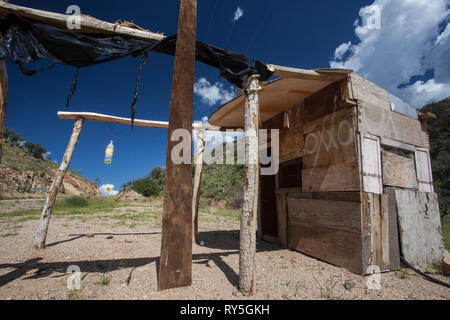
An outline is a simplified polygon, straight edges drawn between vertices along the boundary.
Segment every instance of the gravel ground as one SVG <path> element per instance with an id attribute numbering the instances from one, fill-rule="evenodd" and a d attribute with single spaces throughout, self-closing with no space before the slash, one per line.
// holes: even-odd
<path id="1" fill-rule="evenodd" d="M 234 299 L 423 299 L 450 299 L 450 289 L 428 282 L 408 269 L 381 274 L 382 290 L 370 290 L 365 286 L 368 279 L 294 251 L 280 249 L 277 245 L 259 241 L 256 259 L 256 293 L 254 297 L 244 297 L 237 293 L 239 252 L 239 220 L 202 213 L 200 223 L 201 239 L 205 245 L 193 245 L 193 282 L 191 287 L 161 291 L 157 291 L 157 269 L 159 258 L 161 231 L 160 219 L 120 221 L 113 219 L 128 212 L 140 214 L 149 208 L 136 205 L 131 208 L 124 208 L 88 217 L 68 217 L 52 218 L 46 250 L 37 251 L 32 248 L 33 236 L 38 220 L 19 221 L 17 217 L 0 219 L 0 299 L 45 299 Z M 66 282 L 70 275 L 66 273 L 68 266 L 77 265 L 81 271 L 81 290 L 68 290 Z M 450 278 L 439 275 L 433 276 L 450 283 Z"/>

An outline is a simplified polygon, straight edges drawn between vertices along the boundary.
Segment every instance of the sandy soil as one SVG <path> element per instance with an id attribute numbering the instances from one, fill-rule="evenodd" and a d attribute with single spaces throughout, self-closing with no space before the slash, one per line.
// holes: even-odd
<path id="1" fill-rule="evenodd" d="M 129 208 L 123 208 L 87 217 L 61 217 L 52 219 L 47 242 L 47 250 L 37 251 L 32 248 L 33 236 L 38 220 L 21 221 L 16 217 L 0 218 L 0 299 L 213 299 L 247 299 L 237 292 L 238 277 L 239 223 L 236 219 L 202 214 L 200 226 L 202 246 L 193 245 L 193 285 L 189 287 L 157 292 L 157 269 L 159 261 L 161 226 L 159 218 L 137 221 L 132 218 L 128 221 L 113 219 L 125 213 L 139 214 L 147 210 L 149 205 L 139 204 Z M 370 290 L 365 286 L 368 279 L 294 251 L 282 250 L 276 245 L 259 241 L 256 259 L 257 266 L 256 295 L 250 299 L 444 299 L 450 299 L 450 289 L 429 282 L 410 271 L 401 271 L 381 274 L 382 290 Z M 68 266 L 77 265 L 81 271 L 81 290 L 67 290 Z M 449 283 L 450 279 L 439 275 L 434 276 Z M 161 214 L 161 206 L 151 208 Z"/>

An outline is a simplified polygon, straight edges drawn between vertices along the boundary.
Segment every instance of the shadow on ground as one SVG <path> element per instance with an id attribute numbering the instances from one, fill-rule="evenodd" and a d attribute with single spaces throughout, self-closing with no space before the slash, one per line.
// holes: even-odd
<path id="1" fill-rule="evenodd" d="M 78 266 L 83 273 L 105 273 L 122 269 L 131 269 L 127 283 L 129 284 L 131 280 L 133 271 L 138 268 L 155 262 L 157 268 L 159 264 L 159 255 L 158 257 L 105 260 L 91 260 L 52 262 L 42 262 L 42 258 L 36 258 L 20 263 L 12 263 L 0 264 L 0 269 L 15 269 L 8 273 L 0 276 L 0 287 L 1 287 L 17 279 L 27 275 L 23 280 L 44 278 L 49 277 L 57 278 L 66 276 L 68 267 L 74 265 Z M 207 248 L 214 249 L 223 250 L 224 252 L 194 254 L 192 258 L 194 264 L 203 264 L 210 268 L 213 262 L 224 274 L 230 283 L 234 286 L 238 285 L 239 279 L 237 273 L 222 259 L 225 257 L 239 254 L 239 231 L 231 230 L 229 231 L 215 231 L 201 232 L 199 235 L 199 241 L 203 241 L 203 246 Z M 114 237 L 127 236 L 151 235 L 160 234 L 160 232 L 152 233 L 93 233 L 90 235 L 99 236 L 112 236 Z M 257 252 L 266 251 L 280 250 L 280 246 L 262 241 L 257 241 Z M 86 237 L 86 234 L 71 234 L 70 238 L 58 241 L 47 245 L 47 247 L 52 247 Z M 29 275 L 28 274 L 31 270 L 37 270 Z"/>

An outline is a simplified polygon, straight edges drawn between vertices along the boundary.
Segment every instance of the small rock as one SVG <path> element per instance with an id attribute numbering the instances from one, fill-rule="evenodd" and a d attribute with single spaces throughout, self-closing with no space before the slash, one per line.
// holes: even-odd
<path id="1" fill-rule="evenodd" d="M 92 238 L 96 236 L 93 234 L 86 234 L 87 235 L 84 237 L 88 238 Z"/>
<path id="2" fill-rule="evenodd" d="M 49 291 L 45 291 L 44 294 L 47 295 L 49 294 Z"/>
<path id="3" fill-rule="evenodd" d="M 352 280 L 346 280 L 344 286 L 346 290 L 351 291 L 356 285 L 356 283 Z"/>
<path id="4" fill-rule="evenodd" d="M 205 242 L 204 244 L 204 241 L 200 241 L 199 245 L 200 243 L 200 246 L 204 246 Z"/>
<path id="5" fill-rule="evenodd" d="M 266 294 L 266 298 L 269 299 L 270 299 L 270 294 Z"/>
<path id="6" fill-rule="evenodd" d="M 13 299 L 10 297 L 3 300 L 7 301 L 11 301 Z"/>
<path id="7" fill-rule="evenodd" d="M 234 296 L 237 296 L 238 294 L 238 292 L 235 288 L 232 292 L 233 297 Z"/>
<path id="8" fill-rule="evenodd" d="M 282 294 L 282 298 L 286 300 L 289 300 L 289 298 L 286 294 Z"/>
<path id="9" fill-rule="evenodd" d="M 115 238 L 113 236 L 109 236 L 105 238 L 109 240 Z"/>
<path id="10" fill-rule="evenodd" d="M 443 257 L 441 265 L 442 273 L 447 276 L 450 276 L 450 253 L 447 251 L 444 252 L 444 257 Z"/>

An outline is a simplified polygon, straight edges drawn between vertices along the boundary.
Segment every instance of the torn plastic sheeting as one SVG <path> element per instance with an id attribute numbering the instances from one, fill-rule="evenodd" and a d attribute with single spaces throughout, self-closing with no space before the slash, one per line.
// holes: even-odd
<path id="1" fill-rule="evenodd" d="M 11 14 L 5 17 L 0 17 L 0 30 L 4 38 L 0 45 L 0 58 L 5 58 L 16 64 L 30 63 L 42 58 L 57 63 L 81 68 L 122 58 L 128 56 L 137 56 L 150 51 L 174 55 L 176 44 L 176 35 L 169 36 L 160 41 L 150 43 L 145 41 L 122 36 L 118 36 L 78 33 L 69 31 Z M 262 81 L 269 79 L 273 74 L 265 64 L 242 55 L 197 41 L 196 46 L 196 60 L 207 64 L 220 70 L 220 75 L 224 77 L 230 82 L 242 89 L 248 76 L 254 74 L 259 74 Z"/>

